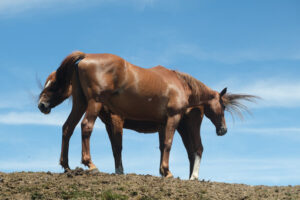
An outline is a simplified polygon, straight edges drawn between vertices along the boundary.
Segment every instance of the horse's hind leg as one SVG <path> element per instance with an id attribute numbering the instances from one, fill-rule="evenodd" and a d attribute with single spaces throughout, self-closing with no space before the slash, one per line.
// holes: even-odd
<path id="1" fill-rule="evenodd" d="M 100 110 L 101 110 L 102 104 L 97 102 L 92 99 L 90 101 L 89 99 L 87 110 L 83 120 L 81 124 L 82 134 L 82 163 L 87 166 L 90 170 L 96 169 L 96 167 L 93 163 L 91 159 L 90 150 L 90 138 L 94 125 L 96 119 L 98 115 Z"/>
<path id="2" fill-rule="evenodd" d="M 115 162 L 115 173 L 118 174 L 123 174 L 124 172 L 122 162 L 122 144 L 123 126 L 124 122 L 119 116 L 110 114 L 112 115 L 111 116 L 110 118 L 111 120 L 109 124 L 107 122 L 106 127 L 106 129 L 108 133 L 111 143 L 113 154 Z"/>

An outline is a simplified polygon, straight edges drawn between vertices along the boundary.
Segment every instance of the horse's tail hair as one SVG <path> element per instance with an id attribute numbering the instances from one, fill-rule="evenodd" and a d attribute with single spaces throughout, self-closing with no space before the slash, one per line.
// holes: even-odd
<path id="1" fill-rule="evenodd" d="M 61 83 L 71 79 L 71 72 L 75 71 L 74 70 L 75 63 L 80 60 L 85 58 L 85 53 L 79 51 L 75 51 L 67 56 L 62 62 L 60 66 L 57 70 L 56 75 L 56 80 Z"/>

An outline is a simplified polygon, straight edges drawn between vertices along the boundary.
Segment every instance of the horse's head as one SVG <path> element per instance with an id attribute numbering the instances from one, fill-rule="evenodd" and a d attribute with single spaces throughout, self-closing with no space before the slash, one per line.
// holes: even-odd
<path id="1" fill-rule="evenodd" d="M 209 118 L 215 126 L 217 135 L 221 136 L 226 134 L 227 130 L 227 128 L 224 115 L 225 106 L 222 97 L 226 94 L 227 88 L 224 88 L 220 93 L 216 92 L 212 94 L 211 98 L 206 102 L 204 104 L 204 112 L 205 116 Z"/>
<path id="2" fill-rule="evenodd" d="M 205 116 L 209 118 L 215 126 L 216 128 L 217 135 L 221 136 L 226 134 L 227 130 L 224 113 L 225 110 L 229 112 L 233 115 L 233 114 L 237 114 L 240 118 L 243 118 L 242 112 L 243 110 L 248 111 L 248 107 L 241 103 L 241 101 L 243 101 L 256 102 L 254 101 L 260 97 L 257 96 L 245 94 L 234 94 L 226 93 L 228 88 L 224 88 L 220 93 L 216 92 L 214 92 L 207 102 L 204 103 L 204 112 Z"/>
<path id="3" fill-rule="evenodd" d="M 71 95 L 72 88 L 71 84 L 67 86 L 62 86 L 60 82 L 60 81 L 57 80 L 56 75 L 56 71 L 54 71 L 47 78 L 43 89 L 39 96 L 39 100 L 38 107 L 42 113 L 46 114 L 50 113 L 51 109 L 61 103 L 67 98 Z"/>

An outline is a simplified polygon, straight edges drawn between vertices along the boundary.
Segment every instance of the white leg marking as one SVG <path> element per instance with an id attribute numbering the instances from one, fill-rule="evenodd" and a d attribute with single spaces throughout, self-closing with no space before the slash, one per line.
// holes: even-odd
<path id="1" fill-rule="evenodd" d="M 192 175 L 191 174 L 190 180 L 197 180 L 199 175 L 200 162 L 201 160 L 200 156 L 196 153 L 193 154 L 195 154 L 195 158 L 194 163 Z"/>

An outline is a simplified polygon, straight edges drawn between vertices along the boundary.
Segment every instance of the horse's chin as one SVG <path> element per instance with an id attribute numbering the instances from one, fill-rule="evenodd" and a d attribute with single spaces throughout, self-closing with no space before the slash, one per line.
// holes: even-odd
<path id="1" fill-rule="evenodd" d="M 44 114 L 49 114 L 51 112 L 51 108 L 44 108 L 39 110 Z"/>
<path id="2" fill-rule="evenodd" d="M 51 109 L 47 110 L 42 113 L 46 114 L 49 114 L 51 111 Z"/>

